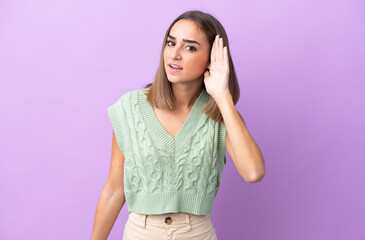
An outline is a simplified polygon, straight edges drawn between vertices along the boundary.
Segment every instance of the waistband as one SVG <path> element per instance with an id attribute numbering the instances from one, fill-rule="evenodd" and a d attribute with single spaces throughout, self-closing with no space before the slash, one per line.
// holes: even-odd
<path id="1" fill-rule="evenodd" d="M 206 215 L 197 215 L 189 213 L 182 212 L 176 213 L 168 213 L 156 215 L 152 215 L 142 214 L 131 211 L 129 214 L 129 218 L 136 224 L 144 228 L 147 225 L 153 226 L 158 228 L 181 227 L 187 226 L 191 227 L 193 225 L 198 225 L 211 220 L 210 218 L 210 214 Z"/>

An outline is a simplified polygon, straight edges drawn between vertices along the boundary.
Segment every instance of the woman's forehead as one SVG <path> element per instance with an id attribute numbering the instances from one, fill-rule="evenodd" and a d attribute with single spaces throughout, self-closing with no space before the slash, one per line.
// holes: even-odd
<path id="1" fill-rule="evenodd" d="M 201 42 L 205 37 L 205 34 L 194 21 L 191 20 L 181 19 L 174 24 L 170 30 L 170 31 L 169 35 L 172 36 L 178 40 L 186 39 L 190 39 Z"/>

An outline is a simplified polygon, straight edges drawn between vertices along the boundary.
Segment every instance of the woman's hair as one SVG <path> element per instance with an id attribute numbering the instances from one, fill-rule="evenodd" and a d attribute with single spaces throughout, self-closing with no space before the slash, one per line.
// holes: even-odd
<path id="1" fill-rule="evenodd" d="M 216 18 L 209 14 L 201 11 L 187 11 L 176 18 L 171 24 L 167 30 L 163 40 L 163 43 L 160 58 L 160 62 L 153 82 L 146 85 L 145 88 L 149 87 L 146 91 L 147 98 L 146 98 L 149 103 L 159 108 L 171 110 L 175 108 L 175 101 L 172 90 L 171 84 L 168 80 L 165 70 L 164 61 L 164 50 L 166 43 L 166 41 L 171 29 L 176 22 L 182 19 L 193 20 L 205 34 L 209 43 L 211 48 L 217 34 L 218 35 L 223 38 L 223 45 L 227 47 L 229 62 L 229 88 L 234 104 L 237 103 L 240 96 L 240 90 L 230 52 L 227 35 L 222 25 Z M 210 97 L 203 110 L 211 119 L 217 122 L 223 122 L 223 117 L 216 103 L 212 97 Z M 205 88 L 204 82 L 203 84 L 202 88 Z M 209 55 L 209 63 L 210 61 L 210 53 Z"/>

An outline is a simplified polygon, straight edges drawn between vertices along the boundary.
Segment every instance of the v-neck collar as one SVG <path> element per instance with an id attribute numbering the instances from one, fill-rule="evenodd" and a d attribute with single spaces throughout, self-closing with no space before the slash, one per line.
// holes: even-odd
<path id="1" fill-rule="evenodd" d="M 197 126 L 199 121 L 204 113 L 202 110 L 205 104 L 209 99 L 210 96 L 203 87 L 200 94 L 194 103 L 187 118 L 175 137 L 171 136 L 160 123 L 155 113 L 151 104 L 146 100 L 146 96 L 144 93 L 144 89 L 140 89 L 139 94 L 139 100 L 141 111 L 147 126 L 147 130 L 157 146 L 161 148 L 166 149 L 173 151 L 177 150 L 183 146 L 190 137 L 195 131 L 194 131 Z"/>

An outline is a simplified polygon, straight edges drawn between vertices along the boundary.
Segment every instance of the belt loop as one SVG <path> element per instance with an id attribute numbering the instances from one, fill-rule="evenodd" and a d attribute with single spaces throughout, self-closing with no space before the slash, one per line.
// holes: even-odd
<path id="1" fill-rule="evenodd" d="M 147 213 L 146 215 L 145 213 L 144 218 L 144 228 L 146 228 L 146 227 Z"/>

